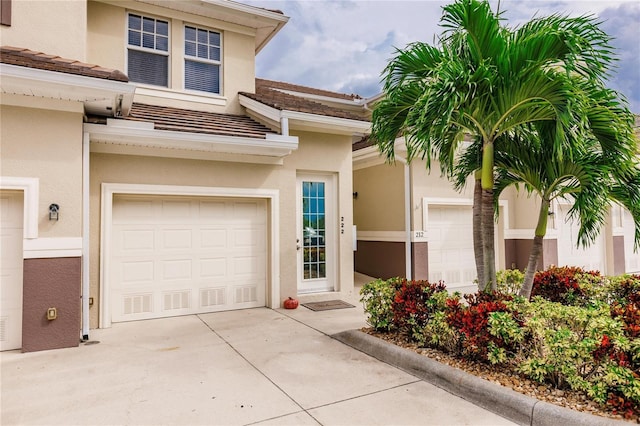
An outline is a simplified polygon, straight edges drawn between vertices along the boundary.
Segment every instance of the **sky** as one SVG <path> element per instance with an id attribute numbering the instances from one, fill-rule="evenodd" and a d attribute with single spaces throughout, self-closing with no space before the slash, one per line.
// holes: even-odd
<path id="1" fill-rule="evenodd" d="M 377 95 L 381 89 L 381 73 L 398 48 L 405 48 L 409 43 L 420 41 L 433 44 L 442 30 L 439 24 L 443 6 L 453 1 L 427 0 L 385 0 L 305 0 L 293 1 L 271 0 L 239 0 L 243 3 L 265 8 L 282 10 L 290 19 L 284 27 L 256 57 L 256 73 L 258 77 L 367 97 Z M 555 13 L 570 16 L 593 15 L 602 21 L 601 28 L 610 35 L 618 57 L 617 66 L 607 85 L 623 95 L 634 113 L 640 114 L 640 0 L 500 0 L 500 8 L 510 27 L 521 24 L 536 16 L 546 16 Z M 490 0 L 495 11 L 499 0 Z"/>

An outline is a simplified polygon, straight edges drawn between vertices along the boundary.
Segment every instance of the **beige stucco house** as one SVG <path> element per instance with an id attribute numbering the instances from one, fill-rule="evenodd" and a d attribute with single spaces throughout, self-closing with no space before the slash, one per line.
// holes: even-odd
<path id="1" fill-rule="evenodd" d="M 277 308 L 288 295 L 304 300 L 340 299 L 353 292 L 353 246 L 352 141 L 370 131 L 360 98 L 255 78 L 255 56 L 289 20 L 283 13 L 228 1 L 185 0 L 180 2 L 87 0 L 46 2 L 2 1 L 0 34 L 1 114 L 1 159 L 0 166 L 2 307 L 0 349 L 40 350 L 77 345 L 93 328 L 108 327 L 115 322 L 264 306 Z"/>
<path id="2" fill-rule="evenodd" d="M 357 250 L 355 254 L 355 271 L 378 277 L 405 276 L 433 281 L 444 280 L 449 289 L 472 290 L 476 275 L 472 237 L 472 215 L 473 181 L 468 182 L 466 189 L 461 193 L 454 191 L 451 184 L 440 175 L 439 165 L 434 163 L 429 174 L 424 161 L 417 159 L 407 164 L 403 139 L 396 140 L 396 163 L 389 165 L 379 154 L 376 148 L 365 140 L 353 146 L 354 223 L 357 227 Z M 611 205 L 606 225 L 594 243 L 586 249 L 576 247 L 578 226 L 566 218 L 570 205 L 555 201 L 552 206 L 540 268 L 545 268 L 551 265 L 573 265 L 611 275 L 640 272 L 640 254 L 633 250 L 634 223 L 629 212 L 617 205 Z M 513 188 L 508 188 L 499 201 L 499 219 L 495 228 L 496 242 L 496 265 L 497 269 L 526 268 L 538 215 L 540 201 L 534 197 L 528 197 L 525 191 L 518 192 Z"/>

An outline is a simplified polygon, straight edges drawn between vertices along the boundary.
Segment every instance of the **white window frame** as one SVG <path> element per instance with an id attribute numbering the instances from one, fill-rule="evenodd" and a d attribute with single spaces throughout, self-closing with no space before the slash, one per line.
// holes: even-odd
<path id="1" fill-rule="evenodd" d="M 127 71 L 127 75 L 129 75 L 129 50 L 133 50 L 167 57 L 167 86 L 159 86 L 143 82 L 134 82 L 138 84 L 146 85 L 150 87 L 170 88 L 171 86 L 171 50 L 172 37 L 171 36 L 172 31 L 171 26 L 171 19 L 156 16 L 136 11 L 127 11 L 125 15 L 125 67 Z M 137 46 L 129 44 L 129 19 L 130 15 L 140 16 L 142 19 L 147 18 L 153 19 L 156 21 L 160 20 L 167 23 L 168 27 L 167 36 L 167 51 L 160 50 L 153 48 L 148 48 L 141 46 Z"/>
<path id="2" fill-rule="evenodd" d="M 203 93 L 211 95 L 216 95 L 223 96 L 223 90 L 223 33 L 222 31 L 209 28 L 193 24 L 189 24 L 185 23 L 183 27 L 183 60 L 182 64 L 183 68 L 183 87 L 185 91 L 199 93 Z M 219 34 L 220 40 L 219 46 L 220 52 L 220 60 L 205 59 L 195 56 L 187 55 L 186 50 L 186 30 L 187 26 L 193 28 L 197 31 L 202 30 Z M 218 79 L 219 83 L 219 88 L 218 92 L 211 92 L 192 89 L 186 89 L 187 81 L 186 62 L 188 61 L 198 62 L 208 64 L 217 65 L 219 73 Z M 197 35 L 196 37 L 196 44 L 197 42 Z"/>

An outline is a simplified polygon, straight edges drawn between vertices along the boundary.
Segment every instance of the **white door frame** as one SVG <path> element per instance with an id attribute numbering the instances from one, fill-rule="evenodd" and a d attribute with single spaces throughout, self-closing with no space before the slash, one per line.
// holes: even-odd
<path id="1" fill-rule="evenodd" d="M 212 197 L 243 198 L 256 198 L 268 200 L 267 211 L 268 215 L 267 224 L 269 231 L 268 240 L 267 284 L 266 301 L 267 306 L 272 308 L 277 307 L 280 298 L 279 243 L 279 190 L 273 189 L 211 187 L 159 185 L 103 183 L 101 187 L 101 198 L 100 273 L 100 309 L 99 328 L 107 328 L 111 326 L 110 298 L 109 285 L 110 281 L 109 268 L 106 266 L 111 254 L 113 199 L 116 194 Z"/>
<path id="2" fill-rule="evenodd" d="M 325 172 L 314 172 L 298 171 L 296 178 L 296 230 L 297 246 L 301 249 L 297 249 L 297 291 L 301 294 L 308 294 L 326 292 L 334 292 L 339 290 L 337 280 L 339 243 L 338 222 L 338 195 L 337 174 Z M 302 208 L 302 188 L 301 183 L 303 180 L 312 181 L 321 181 L 327 183 L 330 191 L 329 197 L 325 191 L 325 243 L 326 279 L 324 280 L 327 284 L 323 288 L 313 289 L 305 291 L 303 287 L 304 276 L 303 259 L 303 255 Z"/>

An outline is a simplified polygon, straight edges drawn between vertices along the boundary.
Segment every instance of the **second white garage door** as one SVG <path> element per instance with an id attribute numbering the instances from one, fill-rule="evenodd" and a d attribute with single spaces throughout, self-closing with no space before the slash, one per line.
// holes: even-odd
<path id="1" fill-rule="evenodd" d="M 471 285 L 476 276 L 475 260 L 473 249 L 472 218 L 472 206 L 444 206 L 430 205 L 428 209 L 428 224 L 427 229 L 428 241 L 428 252 L 429 282 L 436 282 L 443 280 L 448 288 L 452 288 Z"/>
<path id="2" fill-rule="evenodd" d="M 563 204 L 558 205 L 559 214 L 557 226 L 559 227 L 558 246 L 558 266 L 577 266 L 589 271 L 594 270 L 605 274 L 605 253 L 604 230 L 602 230 L 594 242 L 586 248 L 577 245 L 577 241 L 579 228 L 579 223 L 569 219 L 568 214 L 571 206 Z"/>
<path id="3" fill-rule="evenodd" d="M 113 322 L 163 317 L 264 306 L 266 289 L 267 228 L 266 223 L 266 201 L 258 199 L 233 199 L 206 197 L 123 196 L 114 196 L 110 266 L 111 312 Z"/>

